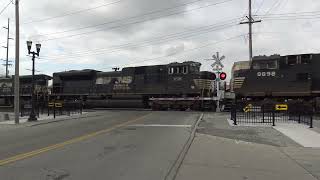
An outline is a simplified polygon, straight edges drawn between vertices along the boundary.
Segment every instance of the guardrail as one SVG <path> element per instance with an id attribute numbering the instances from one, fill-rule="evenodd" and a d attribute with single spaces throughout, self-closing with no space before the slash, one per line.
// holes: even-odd
<path id="1" fill-rule="evenodd" d="M 36 113 L 39 118 L 41 113 L 41 115 L 47 114 L 46 115 L 48 116 L 53 115 L 54 118 L 56 118 L 56 116 L 67 115 L 69 116 L 73 114 L 82 114 L 83 108 L 83 102 L 81 101 L 52 101 L 48 102 L 44 102 L 36 103 L 35 110 Z M 30 103 L 26 103 L 21 105 L 21 117 L 25 116 L 29 116 L 31 111 L 31 105 Z"/>
<path id="2" fill-rule="evenodd" d="M 234 125 L 244 124 L 247 125 L 252 125 L 265 124 L 274 126 L 278 123 L 290 123 L 295 122 L 299 124 L 304 124 L 309 125 L 310 128 L 313 128 L 313 110 L 306 107 L 302 105 L 299 105 L 288 107 L 288 105 L 278 106 L 280 105 L 267 106 L 261 105 L 263 106 L 254 106 L 250 105 L 244 106 L 236 105 L 232 105 L 231 112 L 231 119 Z"/>

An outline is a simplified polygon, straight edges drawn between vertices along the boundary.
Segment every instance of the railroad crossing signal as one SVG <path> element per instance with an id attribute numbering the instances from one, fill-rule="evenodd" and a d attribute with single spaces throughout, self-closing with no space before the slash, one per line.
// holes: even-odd
<path id="1" fill-rule="evenodd" d="M 221 56 L 221 58 L 218 51 L 215 56 L 214 54 L 212 57 L 212 59 L 206 59 L 206 60 L 211 61 L 215 61 L 212 65 L 211 63 L 211 67 L 213 68 L 213 71 L 221 71 L 224 67 L 224 66 L 221 61 L 225 59 L 225 56 Z"/>
<path id="2" fill-rule="evenodd" d="M 224 72 L 220 72 L 222 73 L 219 73 L 219 76 L 220 80 L 225 80 L 227 76 L 228 75 Z"/>
<path id="3" fill-rule="evenodd" d="M 216 90 L 217 98 L 218 100 L 216 101 L 217 105 L 217 112 L 220 112 L 220 104 L 221 96 L 222 92 L 219 87 L 220 87 L 220 74 L 224 66 L 221 61 L 225 59 L 225 56 L 221 56 L 221 58 L 218 51 L 215 56 L 214 54 L 212 57 L 212 59 L 204 59 L 210 61 L 212 61 L 213 60 L 214 62 L 211 66 L 216 74 L 215 82 L 213 83 L 216 83 Z M 223 77 L 223 78 L 227 76 L 222 75 Z M 214 85 L 213 86 L 214 88 Z"/>
<path id="4" fill-rule="evenodd" d="M 55 103 L 55 107 L 58 108 L 62 108 L 62 103 Z"/>
<path id="5" fill-rule="evenodd" d="M 286 104 L 276 104 L 275 109 L 278 111 L 288 111 L 288 105 Z"/>
<path id="6" fill-rule="evenodd" d="M 215 56 L 214 54 L 212 57 L 212 59 L 204 59 L 210 61 L 214 61 L 214 63 L 210 65 L 212 66 L 210 67 L 212 67 L 214 72 L 216 72 L 216 75 L 214 76 L 216 81 L 225 80 L 227 76 L 225 72 L 221 72 L 224 67 L 223 63 L 222 65 L 222 60 L 226 59 L 225 58 L 225 56 L 221 56 L 221 58 L 218 51 Z"/>

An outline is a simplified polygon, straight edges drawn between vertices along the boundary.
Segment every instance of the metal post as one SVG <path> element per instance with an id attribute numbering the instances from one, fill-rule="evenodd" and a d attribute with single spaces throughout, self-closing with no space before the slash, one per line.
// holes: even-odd
<path id="1" fill-rule="evenodd" d="M 14 93 L 14 108 L 15 120 L 15 124 L 19 124 L 19 109 L 20 105 L 19 100 L 20 96 L 19 91 L 20 87 L 19 86 L 19 49 L 20 47 L 19 38 L 20 40 L 19 35 L 19 0 L 15 0 L 15 18 L 16 28 L 15 47 L 15 68 Z"/>
<path id="2" fill-rule="evenodd" d="M 265 123 L 265 117 L 264 110 L 265 112 L 264 105 L 262 105 L 261 109 L 262 107 L 262 122 Z"/>
<path id="3" fill-rule="evenodd" d="M 273 110 L 272 113 L 272 126 L 275 126 L 275 110 Z"/>
<path id="4" fill-rule="evenodd" d="M 216 84 L 217 98 L 218 99 L 216 105 L 217 105 L 216 112 L 220 112 L 220 86 L 219 88 L 220 84 L 220 80 L 216 80 Z M 217 77 L 219 77 L 219 73 L 217 73 Z"/>
<path id="5" fill-rule="evenodd" d="M 249 0 L 249 56 L 250 62 L 252 61 L 253 53 L 252 47 L 253 49 L 252 40 L 252 9 L 251 11 L 252 7 L 252 3 L 251 0 Z"/>
<path id="6" fill-rule="evenodd" d="M 313 114 L 311 114 L 310 117 L 310 128 L 313 128 Z"/>
<path id="7" fill-rule="evenodd" d="M 56 116 L 56 114 L 55 101 L 54 104 L 53 108 L 54 120 Z"/>
<path id="8" fill-rule="evenodd" d="M 35 54 L 33 51 L 32 56 L 32 88 L 31 92 L 32 90 L 31 95 L 32 107 L 29 119 L 27 120 L 30 121 L 36 121 L 37 119 L 35 113 L 35 100 L 34 96 L 35 86 L 35 81 L 34 77 L 35 67 Z"/>
<path id="9" fill-rule="evenodd" d="M 83 102 L 81 100 L 80 105 L 80 114 L 82 114 L 83 108 Z"/>
<path id="10" fill-rule="evenodd" d="M 234 111 L 234 125 L 237 125 L 237 97 L 235 97 Z"/>
<path id="11" fill-rule="evenodd" d="M 237 105 L 235 105 L 234 108 L 234 125 L 237 125 Z"/>
<path id="12" fill-rule="evenodd" d="M 249 59 L 250 63 L 251 63 L 253 56 L 252 34 L 252 26 L 254 23 L 261 22 L 261 20 L 255 21 L 252 17 L 252 0 L 249 0 L 249 16 L 247 16 L 248 21 L 246 22 L 242 22 L 239 24 L 248 24 L 249 26 Z"/>
<path id="13" fill-rule="evenodd" d="M 21 117 L 23 117 L 23 111 L 22 104 L 20 108 Z"/>

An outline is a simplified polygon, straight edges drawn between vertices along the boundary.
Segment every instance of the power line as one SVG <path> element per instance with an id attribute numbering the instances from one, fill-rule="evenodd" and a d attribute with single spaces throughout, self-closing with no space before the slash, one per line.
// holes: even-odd
<path id="1" fill-rule="evenodd" d="M 0 11 L 0 15 L 4 12 L 13 1 L 14 0 L 10 0 L 10 2 Z"/>
<path id="2" fill-rule="evenodd" d="M 260 15 L 259 15 L 255 17 L 259 17 L 263 18 L 268 21 L 279 20 L 299 20 L 312 19 L 316 19 L 320 18 L 320 11 L 313 11 L 309 12 L 301 12 L 283 13 L 276 14 Z"/>
<path id="3" fill-rule="evenodd" d="M 116 50 L 126 48 L 132 48 L 141 47 L 141 45 L 145 45 L 145 44 L 149 45 L 155 42 L 158 42 L 155 44 L 158 44 L 169 41 L 173 40 L 177 40 L 185 38 L 187 38 L 200 35 L 211 32 L 228 28 L 239 25 L 235 23 L 236 21 L 232 22 L 231 22 L 219 25 L 209 26 L 204 27 L 200 30 L 199 28 L 187 31 L 171 34 L 164 36 L 156 37 L 156 38 L 138 43 L 129 43 L 121 45 L 114 46 L 110 49 L 111 48 L 105 48 L 89 51 L 82 53 L 78 53 L 61 55 L 60 57 L 68 57 L 68 55 L 72 57 L 76 56 L 77 57 L 83 55 L 90 55 L 101 52 L 101 51 L 112 50 Z"/>
<path id="4" fill-rule="evenodd" d="M 260 17 L 264 17 L 264 19 L 269 20 L 291 20 L 308 19 L 318 19 L 320 16 L 320 14 L 309 14 L 311 15 L 306 14 L 303 14 L 299 15 L 287 15 L 271 16 L 257 16 Z"/>
<path id="5" fill-rule="evenodd" d="M 179 12 L 169 14 L 162 16 L 151 18 L 146 20 L 138 21 L 122 25 L 114 26 L 110 28 L 106 28 L 109 29 L 115 29 L 130 25 L 138 24 L 141 23 L 155 20 L 160 18 L 172 16 L 179 14 L 184 14 L 184 13 L 205 8 L 216 5 L 228 2 L 234 0 L 227 0 L 222 2 L 210 4 L 205 6 L 201 6 L 197 8 L 186 10 Z M 78 36 L 86 35 L 102 31 L 107 29 L 99 29 L 97 30 L 91 31 L 75 34 L 68 35 L 60 37 L 45 39 L 46 40 L 41 40 L 41 42 L 54 40 L 58 39 L 67 38 Z"/>
<path id="6" fill-rule="evenodd" d="M 163 41 L 174 40 L 190 37 L 194 36 L 201 35 L 200 33 L 202 32 L 202 34 L 231 27 L 237 25 L 239 25 L 235 23 L 241 18 L 235 18 L 227 21 L 210 25 L 199 28 L 194 29 L 171 34 L 154 38 L 155 39 L 140 42 L 138 45 L 149 44 L 155 41 L 160 41 L 160 43 L 163 43 Z M 108 48 L 101 48 L 103 49 L 98 49 L 86 51 L 85 52 L 81 51 L 78 53 L 71 54 L 71 56 L 86 55 L 91 55 L 90 51 L 91 52 L 96 53 L 103 51 L 108 50 Z M 129 43 L 121 45 L 113 46 L 111 50 L 114 49 L 118 49 L 132 47 L 136 47 L 137 45 L 138 44 L 130 43 Z M 68 54 L 64 54 L 66 55 L 59 55 L 62 56 L 68 56 Z"/>
<path id="7" fill-rule="evenodd" d="M 271 7 L 265 14 L 266 15 L 270 13 L 273 9 L 277 7 L 277 5 L 280 5 L 281 4 L 281 0 L 276 0 L 275 2 Z"/>
<path id="8" fill-rule="evenodd" d="M 271 18 L 286 17 L 302 17 L 306 16 L 309 17 L 316 16 L 320 15 L 320 11 L 316 12 L 316 11 L 314 12 L 307 12 L 295 13 L 291 13 L 275 14 L 264 15 L 260 15 L 257 17 Z"/>
<path id="9" fill-rule="evenodd" d="M 139 44 L 128 43 L 128 44 L 121 45 L 109 50 L 110 51 L 106 51 L 106 49 L 102 49 L 92 53 L 87 52 L 89 53 L 78 54 L 67 56 L 66 55 L 61 57 L 62 58 L 68 59 L 71 58 L 75 58 L 85 56 L 97 55 L 102 54 L 111 53 L 123 50 L 123 48 L 131 48 L 144 47 L 149 46 L 151 43 L 156 44 L 160 44 L 169 41 L 183 39 L 192 37 L 202 35 L 206 33 L 210 33 L 210 32 L 224 29 L 236 26 L 239 24 L 229 23 L 228 24 L 220 25 L 221 26 L 212 27 L 196 31 L 179 34 L 180 33 L 174 34 L 173 35 L 173 36 L 166 37 L 162 37 L 154 39 L 149 41 L 143 42 Z M 159 42 L 154 42 L 154 41 L 158 41 Z"/>
<path id="10" fill-rule="evenodd" d="M 99 30 L 90 31 L 79 33 L 63 36 L 54 38 L 50 38 L 42 40 L 41 39 L 42 42 L 46 41 L 50 41 L 52 40 L 66 38 L 84 35 L 89 34 L 109 29 L 114 29 L 130 25 L 137 24 L 149 21 L 155 20 L 161 18 L 175 15 L 180 14 L 184 14 L 184 13 L 200 9 L 216 5 L 222 4 L 227 2 L 234 1 L 232 0 L 228 0 L 220 2 L 211 4 L 204 6 L 200 6 L 200 7 L 173 13 L 156 17 L 150 18 L 146 20 L 142 20 L 129 23 L 111 27 L 107 28 L 97 29 Z M 72 30 L 68 30 L 59 32 L 44 34 L 38 36 L 45 36 L 50 35 L 63 33 L 73 31 L 90 28 L 91 27 L 95 27 L 104 25 L 120 21 L 118 20 L 114 21 L 113 21 L 97 25 L 89 26 L 81 28 L 77 28 Z M 128 19 L 135 18 L 136 18 L 136 16 L 132 17 Z M 141 16 L 145 16 L 148 14 L 145 14 Z M 196 0 L 199 1 L 203 1 L 201 0 Z M 155 12 L 152 13 L 153 14 L 155 14 Z M 151 13 L 147 13 L 150 15 Z M 173 7 L 176 8 L 178 7 Z M 169 8 L 172 9 L 174 8 Z"/>
<path id="11" fill-rule="evenodd" d="M 256 11 L 255 14 L 257 14 L 259 12 L 263 5 L 265 1 L 266 0 L 262 0 L 260 4 L 259 5 L 259 6 Z"/>
<path id="12" fill-rule="evenodd" d="M 246 34 L 242 34 L 240 35 L 234 36 L 230 38 L 225 39 L 220 41 L 208 43 L 204 45 L 194 48 L 186 50 L 184 50 L 181 52 L 177 54 L 171 55 L 162 56 L 160 57 L 150 58 L 138 61 L 133 61 L 135 62 L 123 64 L 113 65 L 107 68 L 103 68 L 99 70 L 108 69 L 112 67 L 124 66 L 128 66 L 134 64 L 141 63 L 149 61 L 152 61 L 158 59 L 180 55 L 183 53 L 185 53 L 201 49 L 208 47 L 208 46 L 217 45 L 217 44 L 232 40 L 236 39 L 245 35 Z"/>
<path id="13" fill-rule="evenodd" d="M 99 8 L 104 7 L 111 5 L 117 4 L 121 2 L 122 1 L 124 0 L 119 0 L 117 1 L 116 1 L 100 5 L 95 7 L 79 10 L 77 11 L 73 11 L 59 15 L 51 17 L 35 20 L 33 20 L 21 23 L 22 24 L 38 23 L 41 22 L 50 20 L 59 18 L 67 16 L 69 16 L 77 14 L 88 11 L 94 10 Z"/>
<path id="14" fill-rule="evenodd" d="M 33 35 L 29 37 L 46 36 L 51 35 L 64 33 L 81 30 L 90 28 L 97 27 L 105 25 L 127 20 L 147 16 L 158 13 L 166 11 L 173 9 L 175 9 L 184 6 L 196 3 L 205 0 L 196 0 L 194 1 L 182 4 L 180 4 L 176 6 L 162 9 L 154 11 L 153 11 L 146 13 L 125 18 L 112 21 L 102 23 L 94 25 L 86 26 L 72 29 L 61 31 L 54 32 L 50 33 L 34 35 Z"/>
<path id="15" fill-rule="evenodd" d="M 284 18 L 265 18 L 266 21 L 287 21 L 298 20 L 302 20 L 315 19 L 319 19 L 320 17 L 320 16 L 316 16 L 318 17 L 300 17 L 288 18 L 282 17 Z"/>

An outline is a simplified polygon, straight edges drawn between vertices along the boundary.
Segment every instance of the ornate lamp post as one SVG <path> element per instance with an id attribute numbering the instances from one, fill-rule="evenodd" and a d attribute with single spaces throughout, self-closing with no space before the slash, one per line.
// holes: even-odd
<path id="1" fill-rule="evenodd" d="M 30 115 L 28 121 L 35 121 L 37 120 L 35 112 L 35 99 L 34 95 L 35 87 L 35 81 L 34 77 L 35 67 L 35 56 L 39 56 L 41 45 L 42 44 L 36 44 L 36 52 L 32 51 L 31 50 L 32 45 L 32 41 L 27 41 L 28 55 L 32 54 L 32 90 L 31 94 L 32 100 L 32 107 Z"/>

